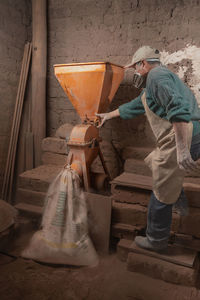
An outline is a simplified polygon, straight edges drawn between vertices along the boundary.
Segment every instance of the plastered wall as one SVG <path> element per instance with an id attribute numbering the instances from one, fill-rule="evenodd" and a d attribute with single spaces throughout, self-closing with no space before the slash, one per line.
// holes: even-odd
<path id="1" fill-rule="evenodd" d="M 54 76 L 53 69 L 53 64 L 76 62 L 99 61 L 108 61 L 123 65 L 129 62 L 134 51 L 141 45 L 150 45 L 156 47 L 162 51 L 166 51 L 169 55 L 179 50 L 184 49 L 188 44 L 200 47 L 200 37 L 199 33 L 200 23 L 200 0 L 103 0 L 99 1 L 91 0 L 49 0 L 48 19 L 49 30 L 48 37 L 48 103 L 48 134 L 53 135 L 56 129 L 65 122 L 76 124 L 79 119 L 71 104 L 60 87 Z M 147 144 L 153 143 L 151 136 L 151 132 L 146 122 L 144 117 L 139 117 L 134 120 L 129 121 L 119 120 L 112 120 L 106 123 L 101 130 L 104 139 L 118 141 L 124 146 L 128 144 L 144 144 L 144 140 Z M 132 86 L 132 74 L 130 70 L 126 75 L 109 109 L 115 109 L 119 105 L 128 101 L 136 96 L 137 92 Z M 180 65 L 187 64 L 187 60 L 183 63 L 182 60 L 177 60 L 169 65 L 173 70 L 178 71 Z M 182 76 L 187 82 L 187 76 Z"/>
<path id="2" fill-rule="evenodd" d="M 0 3 L 0 101 L 1 105 L 0 114 L 0 188 L 2 184 L 3 173 L 4 173 L 10 135 L 12 121 L 16 97 L 23 54 L 25 41 L 27 41 L 31 32 L 30 28 L 31 16 L 31 2 L 26 0 L 1 0 Z"/>

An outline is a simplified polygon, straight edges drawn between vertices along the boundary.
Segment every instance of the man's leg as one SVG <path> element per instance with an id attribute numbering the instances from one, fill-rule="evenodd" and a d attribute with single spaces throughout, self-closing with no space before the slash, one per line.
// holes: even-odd
<path id="1" fill-rule="evenodd" d="M 153 192 L 152 192 L 148 208 L 147 224 L 146 237 L 141 237 L 139 236 L 135 238 L 135 240 L 136 244 L 142 248 L 143 248 L 151 250 L 161 250 L 166 248 L 168 243 L 169 235 L 170 237 L 170 232 L 172 217 L 172 204 L 166 204 L 159 201 L 158 201 Z"/>

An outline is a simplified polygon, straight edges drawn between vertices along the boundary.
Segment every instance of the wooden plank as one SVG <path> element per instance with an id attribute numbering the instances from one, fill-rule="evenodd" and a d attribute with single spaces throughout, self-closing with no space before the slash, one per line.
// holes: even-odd
<path id="1" fill-rule="evenodd" d="M 25 170 L 29 170 L 32 169 L 34 164 L 33 163 L 33 135 L 30 131 L 25 134 Z"/>
<path id="2" fill-rule="evenodd" d="M 85 195 L 88 207 L 88 218 L 89 232 L 94 243 L 95 247 L 97 251 L 105 254 L 108 254 L 109 250 L 110 228 L 111 222 L 111 216 L 112 204 L 111 199 L 110 197 L 92 193 L 89 193 L 85 192 Z"/>
<path id="3" fill-rule="evenodd" d="M 35 168 L 41 164 L 41 147 L 42 141 L 46 136 L 46 76 L 47 54 L 47 20 L 46 16 L 47 10 L 47 0 L 32 0 L 32 36 L 33 46 L 32 65 L 31 69 L 32 73 L 32 101 L 31 116 L 32 125 L 31 129 L 33 134 L 34 148 L 34 160 Z"/>
<path id="4" fill-rule="evenodd" d="M 23 76 L 25 65 L 26 56 L 27 52 L 27 43 L 24 48 L 24 53 L 22 61 L 22 67 L 21 69 L 19 83 L 17 92 L 16 101 L 13 117 L 13 120 L 12 125 L 10 138 L 8 152 L 5 170 L 4 172 L 4 176 L 2 190 L 2 199 L 6 200 L 7 196 L 7 192 L 9 179 L 9 175 L 10 169 L 12 152 L 11 152 L 14 135 L 15 127 L 15 122 L 17 114 L 18 108 L 19 98 L 21 91 L 21 83 Z"/>
<path id="5" fill-rule="evenodd" d="M 6 200 L 9 196 L 8 192 L 9 193 L 11 194 L 13 175 L 16 150 L 19 128 L 21 116 L 21 112 L 23 103 L 23 99 L 25 90 L 25 83 L 24 81 L 27 68 L 27 61 L 29 56 L 30 48 L 30 43 L 28 43 L 25 45 L 21 71 L 16 100 L 15 110 L 14 112 L 10 139 L 8 153 L 5 172 L 4 175 L 4 179 L 2 193 L 2 198 Z"/>
<path id="6" fill-rule="evenodd" d="M 13 179 L 14 175 L 15 159 L 16 155 L 17 145 L 18 138 L 20 125 L 22 112 L 24 100 L 25 93 L 28 74 L 30 62 L 32 46 L 31 43 L 27 43 L 28 45 L 28 50 L 25 68 L 24 72 L 24 76 L 22 82 L 22 86 L 21 93 L 20 97 L 19 108 L 16 121 L 16 128 L 15 132 L 14 139 L 12 154 L 12 161 L 10 173 L 10 178 L 8 194 L 8 198 L 9 202 L 11 200 L 12 192 Z"/>

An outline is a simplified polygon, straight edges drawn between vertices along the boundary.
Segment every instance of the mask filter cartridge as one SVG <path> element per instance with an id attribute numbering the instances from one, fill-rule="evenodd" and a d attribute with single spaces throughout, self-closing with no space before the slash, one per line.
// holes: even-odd
<path id="1" fill-rule="evenodd" d="M 133 86 L 136 88 L 140 88 L 142 86 L 144 79 L 142 75 L 140 73 L 136 72 L 135 72 L 133 76 Z"/>

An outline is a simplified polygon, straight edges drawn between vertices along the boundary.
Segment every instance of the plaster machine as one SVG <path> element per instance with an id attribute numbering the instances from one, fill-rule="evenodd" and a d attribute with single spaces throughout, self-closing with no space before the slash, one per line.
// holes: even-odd
<path id="1" fill-rule="evenodd" d="M 98 113 L 105 113 L 113 98 L 124 76 L 124 68 L 115 64 L 104 62 L 90 62 L 86 63 L 79 63 L 54 65 L 55 75 L 81 119 L 81 123 L 73 127 L 68 143 L 70 150 L 68 155 L 67 164 L 71 166 L 71 168 L 77 171 L 79 175 L 83 178 L 84 189 L 88 192 L 92 185 L 99 186 L 102 184 L 102 178 L 101 174 L 92 174 L 90 168 L 92 163 L 99 154 L 99 156 L 105 173 L 108 178 L 110 177 L 101 151 L 99 145 L 101 139 L 99 136 L 99 129 L 97 128 L 99 121 L 95 114 Z"/>

